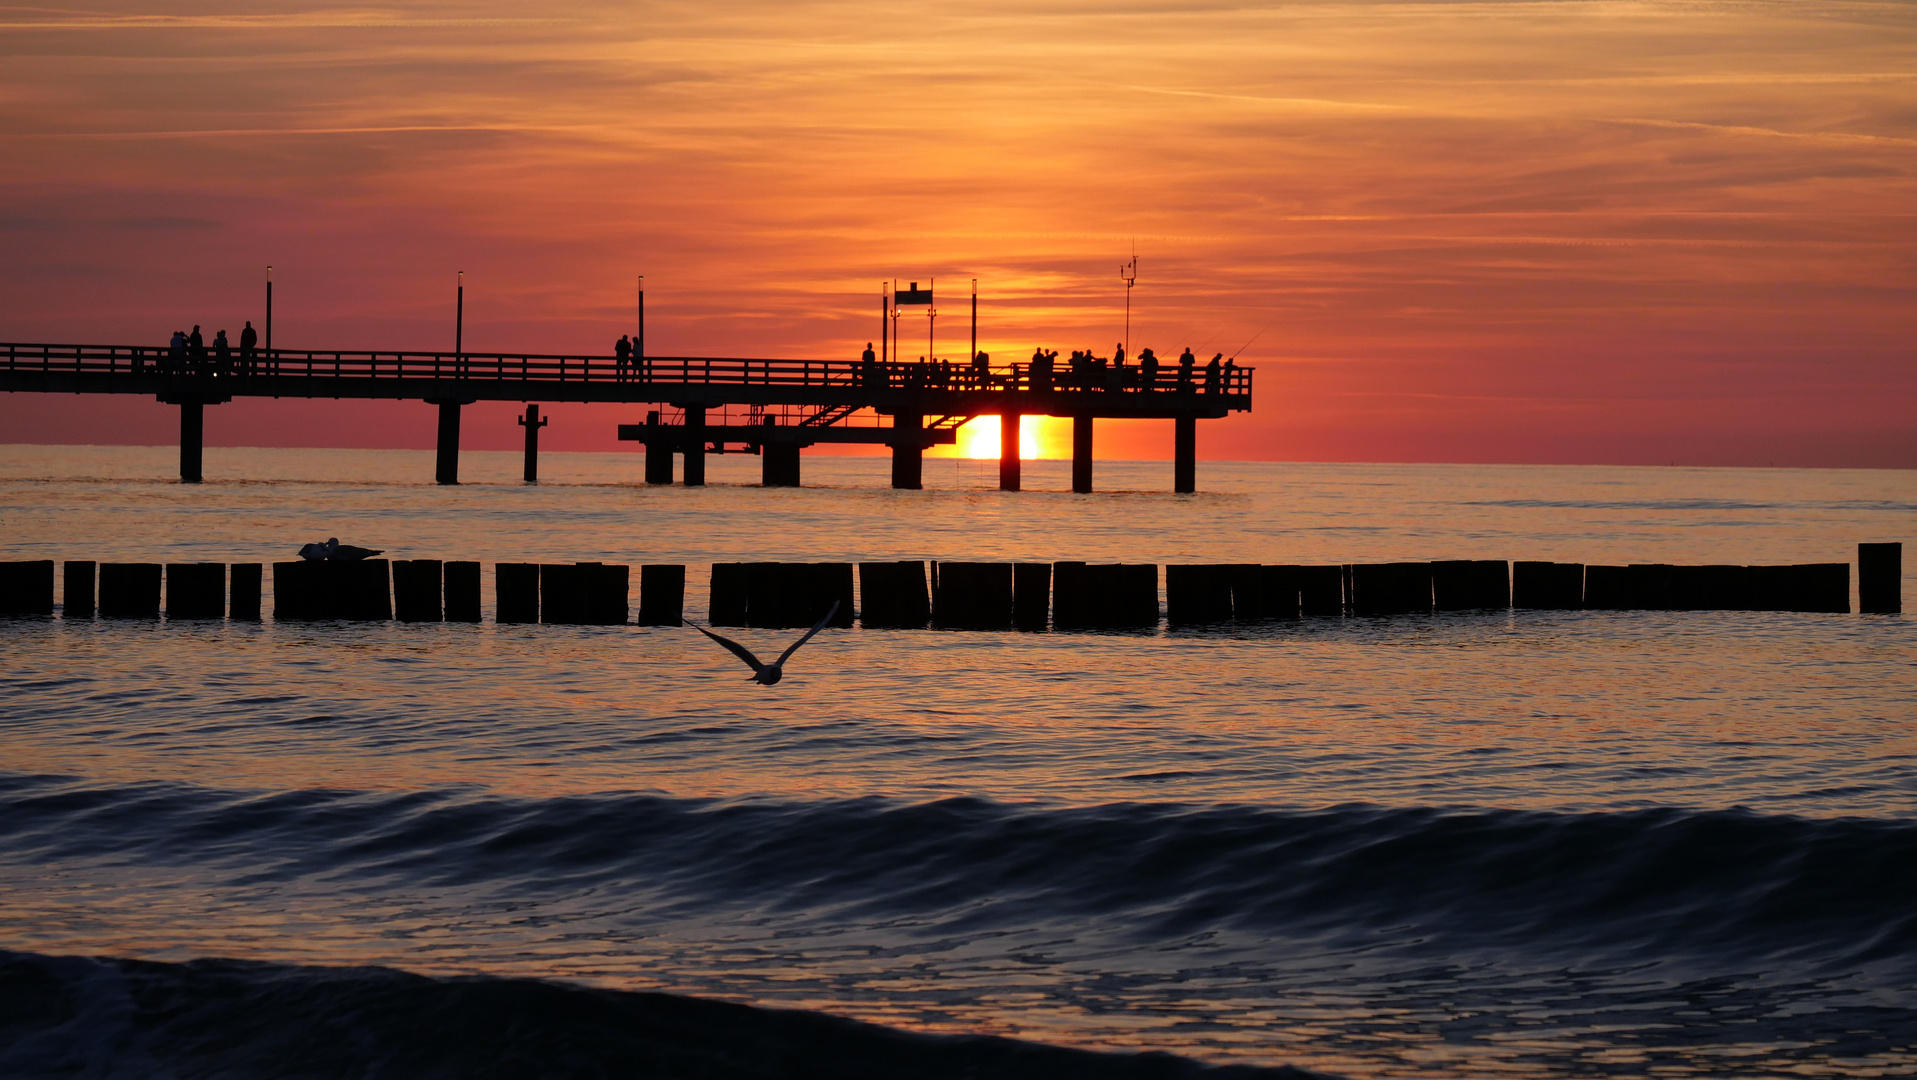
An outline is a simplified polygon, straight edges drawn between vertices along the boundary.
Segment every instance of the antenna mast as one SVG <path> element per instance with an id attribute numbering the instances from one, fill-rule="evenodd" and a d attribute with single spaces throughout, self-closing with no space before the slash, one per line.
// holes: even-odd
<path id="1" fill-rule="evenodd" d="M 1125 286 L 1125 319 L 1123 339 L 1123 348 L 1128 356 L 1131 352 L 1129 345 L 1129 321 L 1130 293 L 1135 284 L 1137 273 L 1137 259 L 1134 248 L 1132 259 L 1126 264 L 1122 264 L 1119 269 L 1120 276 Z"/>

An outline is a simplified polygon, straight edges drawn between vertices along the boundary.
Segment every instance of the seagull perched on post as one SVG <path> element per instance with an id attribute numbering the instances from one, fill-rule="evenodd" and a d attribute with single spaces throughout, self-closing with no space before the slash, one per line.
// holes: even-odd
<path id="1" fill-rule="evenodd" d="M 753 669 L 754 673 L 750 680 L 769 686 L 777 683 L 783 678 L 783 664 L 803 645 L 827 625 L 839 610 L 840 602 L 836 600 L 825 615 L 771 664 L 764 664 L 748 649 L 734 641 L 695 624 L 689 624 L 737 656 Z"/>
<path id="2" fill-rule="evenodd" d="M 323 543 L 310 543 L 303 546 L 298 554 L 307 561 L 356 561 L 366 559 L 382 553 L 382 549 L 368 549 L 352 545 L 341 545 L 337 538 L 330 538 Z"/>

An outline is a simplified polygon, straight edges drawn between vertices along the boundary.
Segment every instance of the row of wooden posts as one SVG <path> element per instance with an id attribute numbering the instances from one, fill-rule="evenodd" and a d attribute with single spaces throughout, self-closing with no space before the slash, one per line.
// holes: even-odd
<path id="1" fill-rule="evenodd" d="M 1771 566 L 1639 564 L 1616 566 L 1530 561 L 1460 560 L 1456 561 L 1313 565 L 1193 564 L 1164 567 L 1165 617 L 1173 625 L 1506 609 L 1850 611 L 1850 563 Z M 858 563 L 721 563 L 712 565 L 709 621 L 716 626 L 809 627 L 837 603 L 834 625 L 1022 630 L 1154 627 L 1160 622 L 1159 567 L 1148 564 L 930 562 L 914 560 Z M 277 620 L 481 621 L 481 564 L 475 561 L 371 560 L 272 563 L 273 616 Z M 63 564 L 63 616 L 256 620 L 261 619 L 264 564 L 67 562 Z M 630 566 L 592 562 L 568 564 L 495 563 L 495 622 L 627 625 L 632 619 Z M 1859 610 L 1868 614 L 1901 612 L 1901 543 L 1858 545 Z M 54 610 L 54 562 L 0 562 L 0 615 L 52 615 Z M 683 565 L 641 565 L 637 624 L 670 627 L 683 621 L 686 574 Z"/>

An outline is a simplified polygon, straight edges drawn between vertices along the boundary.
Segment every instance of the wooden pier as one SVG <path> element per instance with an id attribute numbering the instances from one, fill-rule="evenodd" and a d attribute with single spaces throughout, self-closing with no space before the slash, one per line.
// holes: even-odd
<path id="1" fill-rule="evenodd" d="M 1196 421 L 1250 410 L 1253 370 L 1245 367 L 1165 364 L 1148 384 L 1137 366 L 1074 371 L 1024 363 L 987 365 L 884 361 L 397 352 L 273 350 L 225 357 L 181 358 L 163 347 L 0 343 L 0 389 L 8 392 L 149 394 L 180 409 L 181 480 L 199 482 L 204 408 L 240 397 L 421 400 L 438 405 L 438 482 L 457 483 L 461 407 L 478 401 L 601 402 L 653 406 L 640 423 L 619 425 L 619 438 L 645 444 L 647 482 L 672 483 L 676 454 L 684 484 L 704 484 L 706 454 L 739 451 L 761 454 L 767 486 L 798 485 L 801 448 L 822 443 L 875 443 L 892 449 L 892 487 L 922 487 L 922 454 L 930 446 L 954 443 L 959 426 L 980 415 L 1001 418 L 1001 489 L 1020 489 L 1019 430 L 1024 416 L 1070 417 L 1073 421 L 1073 490 L 1091 492 L 1095 420 L 1106 418 L 1174 420 L 1174 491 L 1195 491 Z M 538 425 L 527 425 L 528 477 L 534 475 Z"/>

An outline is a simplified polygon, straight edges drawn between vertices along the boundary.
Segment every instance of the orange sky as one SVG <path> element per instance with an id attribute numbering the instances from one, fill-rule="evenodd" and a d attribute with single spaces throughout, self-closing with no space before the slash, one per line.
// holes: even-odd
<path id="1" fill-rule="evenodd" d="M 982 346 L 1004 359 L 1117 341 L 1124 300 L 1115 269 L 1137 245 L 1133 346 L 1233 352 L 1259 370 L 1254 414 L 1200 426 L 1200 456 L 1222 458 L 1917 466 L 1917 10 L 1907 4 L 1493 3 L 1225 5 L 1160 2 L 479 4 L 335 8 L 207 3 L 184 13 L 115 5 L 0 8 L 0 339 L 161 344 L 175 326 L 237 327 L 260 312 L 262 266 L 277 266 L 276 344 L 286 347 L 449 348 L 454 270 L 467 270 L 469 349 L 602 350 L 630 327 L 633 275 L 647 274 L 649 352 L 851 357 L 874 332 L 880 279 L 940 279 L 942 340 L 964 346 L 959 285 L 981 279 Z M 423 404 L 241 401 L 207 411 L 211 443 L 431 446 L 432 414 Z M 149 400 L 0 395 L 0 441 L 172 442 L 174 412 Z M 554 407 L 547 447 L 604 449 L 637 409 Z M 1101 428 L 1101 457 L 1168 457 L 1168 424 Z M 509 404 L 469 409 L 468 447 L 517 446 Z"/>

